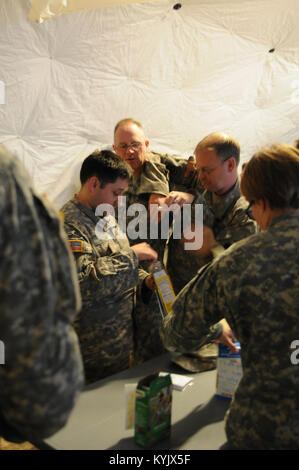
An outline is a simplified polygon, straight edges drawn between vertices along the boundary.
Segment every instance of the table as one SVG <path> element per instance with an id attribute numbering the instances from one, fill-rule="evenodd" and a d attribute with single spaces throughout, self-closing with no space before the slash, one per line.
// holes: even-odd
<path id="1" fill-rule="evenodd" d="M 193 384 L 186 387 L 184 391 L 173 391 L 172 417 L 171 436 L 156 444 L 152 449 L 162 449 L 209 450 L 218 449 L 226 441 L 223 418 L 230 404 L 230 400 L 221 400 L 215 396 L 216 376 L 216 370 L 193 374 L 188 373 L 171 362 L 169 354 L 165 354 L 135 367 L 109 377 L 89 386 L 84 389 L 79 398 L 66 426 L 54 435 L 43 442 L 38 444 L 39 448 L 47 448 L 63 450 L 143 450 L 133 441 L 134 430 L 125 430 L 125 403 L 124 384 L 138 382 L 140 378 L 158 370 L 186 375 L 192 375 Z"/>

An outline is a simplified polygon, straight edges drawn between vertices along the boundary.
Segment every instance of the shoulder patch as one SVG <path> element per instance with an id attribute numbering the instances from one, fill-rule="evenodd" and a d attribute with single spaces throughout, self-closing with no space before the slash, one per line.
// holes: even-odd
<path id="1" fill-rule="evenodd" d="M 68 241 L 69 245 L 72 252 L 83 252 L 83 241 L 79 239 L 71 239 L 69 240 Z"/>

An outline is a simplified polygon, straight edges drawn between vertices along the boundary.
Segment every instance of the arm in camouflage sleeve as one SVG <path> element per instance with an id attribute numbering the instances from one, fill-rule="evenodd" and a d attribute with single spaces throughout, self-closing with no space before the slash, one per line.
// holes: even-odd
<path id="1" fill-rule="evenodd" d="M 187 160 L 179 156 L 174 155 L 162 154 L 161 157 L 161 161 L 166 167 L 169 173 L 170 191 L 174 190 L 183 191 L 187 190 L 186 183 L 185 185 L 184 177 L 187 165 Z"/>
<path id="2" fill-rule="evenodd" d="M 5 347 L 5 364 L 0 367 L 0 433 L 11 441 L 40 440 L 56 432 L 65 425 L 79 392 L 83 385 L 83 371 L 77 338 L 70 324 L 81 306 L 74 264 L 67 245 L 66 239 L 58 218 L 32 191 L 28 176 L 17 159 L 0 151 L 0 212 L 1 216 L 0 239 L 2 258 L 0 265 L 0 335 Z"/>
<path id="3" fill-rule="evenodd" d="M 195 195 L 202 193 L 204 189 L 198 179 L 197 171 L 191 171 L 187 177 L 186 171 L 188 160 L 180 156 L 164 154 L 165 155 L 161 155 L 161 161 L 166 167 L 169 173 L 169 183 L 170 191 L 182 191 Z"/>
<path id="4" fill-rule="evenodd" d="M 192 227 L 195 227 L 195 206 L 202 203 L 203 211 L 203 224 L 212 229 L 215 239 L 215 243 L 211 250 L 211 252 L 214 258 L 218 256 L 234 243 L 239 241 L 257 232 L 258 230 L 257 223 L 247 215 L 246 211 L 248 204 L 243 196 L 237 197 L 233 207 L 224 214 L 225 215 L 218 219 L 210 208 L 202 194 L 198 194 L 192 205 L 191 218 Z"/>
<path id="5" fill-rule="evenodd" d="M 138 285 L 138 260 L 136 255 L 133 250 L 129 247 L 113 253 L 106 254 L 102 256 L 98 256 L 91 244 L 80 231 L 70 224 L 65 224 L 65 229 L 69 239 L 83 240 L 83 251 L 79 253 L 74 253 L 76 261 L 79 283 L 88 283 L 92 280 L 97 283 L 97 297 L 101 292 L 102 297 L 118 296 L 130 289 Z"/>
<path id="6" fill-rule="evenodd" d="M 148 160 L 144 163 L 142 172 L 140 178 L 140 182 L 138 190 L 138 194 L 159 194 L 165 196 L 169 193 L 169 178 L 168 171 L 165 165 L 159 162 L 155 161 Z"/>
<path id="7" fill-rule="evenodd" d="M 222 221 L 216 223 L 214 232 L 217 243 L 223 250 L 229 247 L 234 243 L 246 238 L 251 235 L 255 234 L 258 230 L 257 222 L 251 218 L 247 215 L 246 211 L 248 204 L 244 197 L 240 197 L 237 201 L 232 211 L 225 216 Z"/>
<path id="8" fill-rule="evenodd" d="M 147 284 L 146 280 L 150 277 L 152 279 L 148 282 L 150 286 L 154 285 L 154 282 L 151 274 L 143 269 L 139 267 L 139 281 L 138 288 L 139 298 L 141 298 L 144 303 L 147 304 L 150 300 L 153 293 L 153 292 L 152 288 L 147 286 Z"/>
<path id="9" fill-rule="evenodd" d="M 224 312 L 224 305 L 216 290 L 215 281 L 215 272 L 214 262 L 202 268 L 197 275 L 178 295 L 172 307 L 172 311 L 164 320 L 163 326 L 161 330 L 161 334 L 165 347 L 172 351 L 177 351 L 183 353 L 195 351 L 207 342 L 220 337 L 222 332 L 222 327 L 218 322 L 224 317 L 220 312 Z"/>
<path id="10" fill-rule="evenodd" d="M 195 195 L 199 192 L 201 193 L 203 190 L 200 183 L 197 178 L 197 173 L 191 172 L 187 177 L 185 176 L 187 164 L 187 160 L 181 157 L 164 154 L 164 155 L 157 154 L 153 152 L 152 155 L 153 157 L 146 161 L 144 165 L 140 183 L 139 193 L 160 194 L 166 196 L 168 195 L 170 191 L 177 191 L 186 192 Z"/>
<path id="11" fill-rule="evenodd" d="M 192 202 L 199 189 L 196 172 L 189 172 L 187 178 L 186 175 L 187 160 L 183 158 L 175 156 L 163 155 L 151 153 L 151 157 L 145 162 L 140 179 L 140 184 L 138 190 L 139 194 L 145 193 L 151 195 L 149 201 L 149 208 L 154 204 L 162 205 L 163 204 L 171 205 L 172 203 L 181 205 Z"/>

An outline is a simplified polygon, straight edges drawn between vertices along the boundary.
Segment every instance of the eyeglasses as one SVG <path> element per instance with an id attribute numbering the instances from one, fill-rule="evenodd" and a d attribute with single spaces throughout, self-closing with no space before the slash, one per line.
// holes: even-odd
<path id="1" fill-rule="evenodd" d="M 130 148 L 134 150 L 139 149 L 141 147 L 142 143 L 140 142 L 134 142 L 130 144 L 128 144 L 128 145 L 124 143 L 117 146 L 116 146 L 119 150 L 126 151 Z"/>
<path id="2" fill-rule="evenodd" d="M 250 218 L 252 217 L 251 208 L 255 203 L 255 201 L 253 200 L 251 200 L 246 210 L 245 211 L 246 215 Z"/>
<path id="3" fill-rule="evenodd" d="M 212 168 L 198 168 L 198 173 L 202 172 L 200 173 L 204 174 L 209 175 L 218 168 L 222 166 L 224 162 L 228 160 L 228 159 L 232 157 L 229 157 L 224 160 L 220 162 L 222 163 L 216 167 Z"/>

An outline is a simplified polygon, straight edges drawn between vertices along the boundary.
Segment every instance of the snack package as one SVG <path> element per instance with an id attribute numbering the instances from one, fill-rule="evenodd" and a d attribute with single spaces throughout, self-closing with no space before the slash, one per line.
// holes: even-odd
<path id="1" fill-rule="evenodd" d="M 158 300 L 162 317 L 164 318 L 171 310 L 172 305 L 175 299 L 175 295 L 172 284 L 170 278 L 166 272 L 164 266 L 160 261 L 156 261 L 153 265 L 151 269 L 152 274 L 157 288 L 156 293 Z"/>
<path id="2" fill-rule="evenodd" d="M 170 435 L 171 423 L 172 389 L 171 377 L 170 374 L 161 377 L 158 372 L 140 380 L 136 388 L 135 407 L 135 442 L 143 447 L 149 447 L 158 441 L 162 440 Z"/>
<path id="3" fill-rule="evenodd" d="M 219 351 L 217 361 L 217 370 L 216 393 L 216 397 L 223 399 L 232 399 L 243 373 L 240 352 L 240 343 L 235 343 L 239 350 L 238 353 L 232 353 L 226 345 L 219 343 Z"/>

